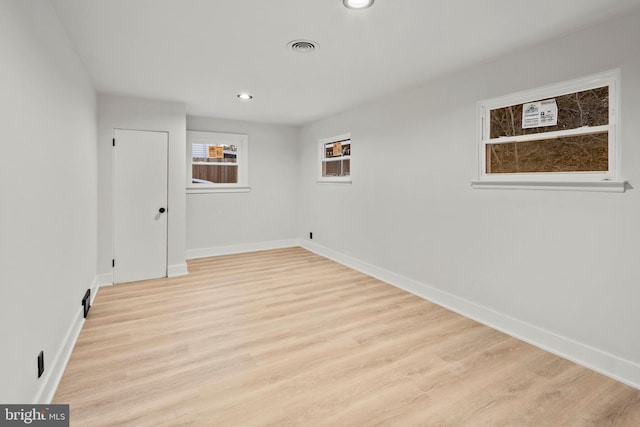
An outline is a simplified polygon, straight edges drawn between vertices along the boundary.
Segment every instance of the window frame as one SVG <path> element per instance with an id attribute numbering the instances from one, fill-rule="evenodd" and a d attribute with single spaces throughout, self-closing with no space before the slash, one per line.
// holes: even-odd
<path id="1" fill-rule="evenodd" d="M 611 191 L 624 192 L 627 184 L 621 179 L 620 122 L 620 70 L 616 69 L 589 76 L 546 86 L 481 101 L 477 103 L 477 147 L 478 153 L 477 180 L 472 182 L 472 188 L 506 188 L 539 189 L 543 188 L 568 190 Z M 588 172 L 536 172 L 514 173 L 486 173 L 486 155 L 487 145 L 503 142 L 534 141 L 575 135 L 594 134 L 598 132 L 608 131 L 608 170 Z M 572 93 L 598 88 L 608 86 L 609 98 L 609 120 L 607 125 L 553 131 L 490 139 L 490 115 L 492 110 L 535 101 L 549 99 Z"/>
<path id="2" fill-rule="evenodd" d="M 220 132 L 187 130 L 187 183 L 186 190 L 187 194 L 210 193 L 250 192 L 248 177 L 248 135 L 244 134 L 224 133 Z M 193 167 L 192 149 L 194 143 L 237 145 L 237 160 L 236 162 L 238 181 L 237 183 L 203 183 L 195 184 L 192 182 L 193 178 Z M 226 165 L 230 167 L 234 166 Z"/>
<path id="3" fill-rule="evenodd" d="M 348 156 L 342 156 L 338 159 L 332 160 L 326 160 L 325 151 L 325 144 L 348 140 L 351 147 L 353 146 L 353 141 L 351 137 L 351 133 L 346 133 L 340 135 L 318 139 L 318 175 L 317 182 L 319 184 L 352 184 L 352 165 L 351 154 Z M 328 161 L 341 161 L 346 159 L 349 159 L 349 175 L 345 176 L 323 176 L 323 164 Z"/>

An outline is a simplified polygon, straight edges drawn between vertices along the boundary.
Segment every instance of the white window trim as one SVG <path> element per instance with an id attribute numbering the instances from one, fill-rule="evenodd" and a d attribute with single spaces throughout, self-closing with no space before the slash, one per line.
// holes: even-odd
<path id="1" fill-rule="evenodd" d="M 340 135 L 319 139 L 318 161 L 317 162 L 318 165 L 317 184 L 335 184 L 348 185 L 352 184 L 353 168 L 352 170 L 353 164 L 350 164 L 350 176 L 328 177 L 322 176 L 322 166 L 323 162 L 332 161 L 339 161 L 347 159 L 351 160 L 351 156 L 346 156 L 333 159 L 325 159 L 324 154 L 325 144 L 349 139 L 352 147 L 353 145 L 353 141 L 350 133 L 346 133 Z"/>
<path id="2" fill-rule="evenodd" d="M 248 180 L 248 135 L 244 134 L 236 134 L 202 131 L 197 131 L 187 130 L 187 183 L 186 190 L 187 194 L 216 193 L 231 193 L 250 192 L 250 188 Z M 209 184 L 192 184 L 192 144 L 201 141 L 212 144 L 220 144 L 237 145 L 238 161 L 237 165 L 238 171 L 238 183 L 234 184 L 217 184 L 213 183 Z M 213 165 L 219 164 L 229 166 L 229 163 L 207 163 Z"/>
<path id="3" fill-rule="evenodd" d="M 620 123 L 620 70 L 616 69 L 586 77 L 477 102 L 477 142 L 478 155 L 477 180 L 471 182 L 472 188 L 519 189 L 543 189 L 624 192 L 628 183 L 621 178 Z M 608 171 L 604 172 L 524 173 L 487 174 L 485 170 L 486 164 L 486 144 L 491 143 L 501 143 L 534 140 L 598 132 L 599 131 L 608 131 Z M 490 123 L 490 110 L 542 99 L 552 98 L 571 93 L 609 85 L 609 124 L 603 126 L 587 127 L 543 133 L 488 139 Z"/>

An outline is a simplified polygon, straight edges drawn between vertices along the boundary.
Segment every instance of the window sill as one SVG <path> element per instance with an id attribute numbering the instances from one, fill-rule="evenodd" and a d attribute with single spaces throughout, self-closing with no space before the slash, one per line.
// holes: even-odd
<path id="1" fill-rule="evenodd" d="M 625 192 L 627 188 L 631 188 L 626 181 L 577 181 L 573 182 L 567 181 L 472 181 L 471 186 L 475 189 L 514 189 L 537 190 L 583 191 L 598 192 L 616 192 L 620 193 Z"/>
<path id="2" fill-rule="evenodd" d="M 353 181 L 349 180 L 338 180 L 324 179 L 320 179 L 316 181 L 317 184 L 326 185 L 351 185 Z"/>
<path id="3" fill-rule="evenodd" d="M 238 186 L 236 187 L 204 187 L 206 188 L 198 187 L 186 187 L 186 194 L 200 194 L 223 193 L 246 193 L 251 191 L 251 187 L 245 186 Z"/>

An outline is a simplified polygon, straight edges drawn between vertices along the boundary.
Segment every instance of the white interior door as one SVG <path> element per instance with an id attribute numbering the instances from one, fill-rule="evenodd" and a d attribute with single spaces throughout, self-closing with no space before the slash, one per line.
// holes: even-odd
<path id="1" fill-rule="evenodd" d="M 113 194 L 114 204 L 114 283 L 119 283 L 163 277 L 167 276 L 167 226 L 168 212 L 167 208 L 168 136 L 167 132 L 136 131 L 115 129 L 114 134 L 114 190 Z"/>

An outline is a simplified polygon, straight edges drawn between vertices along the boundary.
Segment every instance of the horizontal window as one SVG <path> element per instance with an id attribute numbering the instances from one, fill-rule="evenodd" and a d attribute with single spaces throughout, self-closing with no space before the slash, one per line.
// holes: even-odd
<path id="1" fill-rule="evenodd" d="M 188 158 L 190 158 L 188 182 L 187 188 L 189 192 L 215 192 L 221 190 L 228 191 L 239 188 L 247 188 L 248 184 L 247 179 L 247 151 L 248 139 L 247 135 L 237 134 L 230 134 L 211 132 L 187 131 Z"/>
<path id="2" fill-rule="evenodd" d="M 620 184 L 620 189 L 624 191 L 624 183 L 620 178 L 620 152 L 618 138 L 618 101 L 619 71 L 611 71 L 594 76 L 480 102 L 478 110 L 478 122 L 480 126 L 478 180 L 473 183 L 474 187 L 484 187 L 495 184 L 526 182 L 529 188 L 537 182 L 556 182 L 560 183 L 614 181 Z M 583 184 L 575 188 L 586 188 Z"/>
<path id="3" fill-rule="evenodd" d="M 320 140 L 320 182 L 350 182 L 351 172 L 351 156 L 352 142 L 349 134 L 333 137 Z"/>

